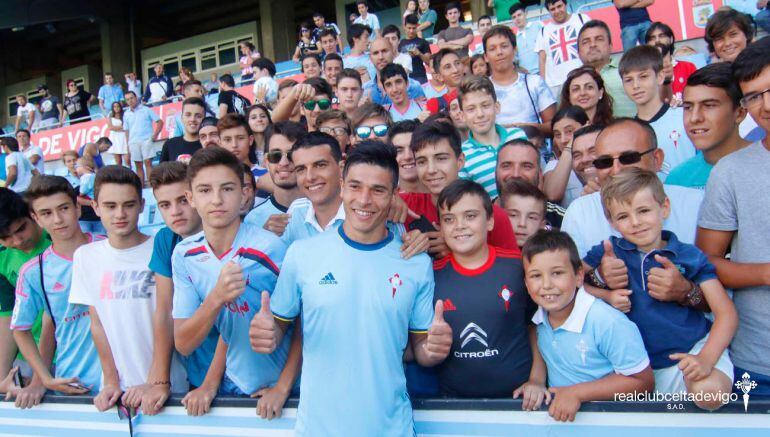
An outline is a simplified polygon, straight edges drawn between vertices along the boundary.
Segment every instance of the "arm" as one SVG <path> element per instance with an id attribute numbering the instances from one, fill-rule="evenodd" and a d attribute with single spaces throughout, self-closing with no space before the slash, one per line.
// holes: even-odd
<path id="1" fill-rule="evenodd" d="M 734 231 L 719 231 L 698 227 L 695 244 L 707 255 L 709 260 L 716 268 L 720 282 L 726 287 L 732 289 L 738 289 L 757 286 L 770 285 L 770 263 L 738 263 L 724 258 L 734 235 Z"/>
<path id="2" fill-rule="evenodd" d="M 220 118 L 224 117 L 227 113 L 227 104 L 223 103 L 220 103 L 219 105 L 218 118 Z"/>
<path id="3" fill-rule="evenodd" d="M 549 201 L 555 202 L 559 202 L 563 199 L 572 169 L 572 150 L 571 145 L 564 148 L 562 151 L 555 169 L 544 174 L 544 179 L 543 190 Z"/>
<path id="4" fill-rule="evenodd" d="M 295 62 L 299 62 L 300 58 L 300 47 L 298 46 L 296 46 L 292 59 Z"/>
<path id="5" fill-rule="evenodd" d="M 6 187 L 13 185 L 16 181 L 18 174 L 18 170 L 16 165 L 12 165 L 7 168 L 6 175 Z"/>
<path id="6" fill-rule="evenodd" d="M 173 292 L 173 283 L 171 278 L 155 273 L 156 285 L 156 308 L 152 318 L 153 332 L 153 351 L 151 367 L 146 382 L 152 387 L 142 395 L 141 405 L 143 412 L 150 415 L 157 413 L 167 399 L 170 392 L 170 369 L 173 350 L 173 321 L 171 315 Z"/>
<path id="7" fill-rule="evenodd" d="M 182 405 L 186 408 L 188 415 L 195 416 L 203 415 L 209 412 L 210 406 L 215 397 L 224 374 L 226 361 L 227 345 L 221 337 L 219 337 L 215 353 L 204 380 L 200 387 L 187 393 L 181 401 Z"/>
<path id="8" fill-rule="evenodd" d="M 31 128 L 33 126 L 35 117 L 36 111 L 31 111 L 29 112 L 28 121 L 28 126 Z"/>
<path id="9" fill-rule="evenodd" d="M 89 311 L 91 319 L 91 328 L 92 338 L 98 354 L 102 369 L 103 375 L 103 385 L 99 394 L 94 399 L 94 404 L 99 411 L 105 411 L 113 406 L 117 401 L 121 394 L 119 375 L 116 367 L 107 337 L 96 310 L 94 306 L 89 306 Z"/>
<path id="10" fill-rule="evenodd" d="M 14 125 L 14 131 L 18 131 L 20 126 L 21 120 L 22 120 L 21 116 L 17 114 L 16 119 Z"/>
<path id="11" fill-rule="evenodd" d="M 43 375 L 35 371 L 31 381 L 28 386 L 18 390 L 12 391 L 6 397 L 7 399 L 12 396 L 16 397 L 15 407 L 23 409 L 31 408 L 39 404 L 43 397 L 46 391 L 46 387 L 44 383 Z M 50 368 L 55 347 L 55 343 L 53 331 L 53 325 L 49 316 L 44 315 L 39 346 L 34 344 L 34 340 L 28 331 L 31 346 L 37 351 L 39 347 L 39 354 L 40 362 L 45 369 Z M 30 346 L 28 342 L 26 346 Z"/>
<path id="12" fill-rule="evenodd" d="M 542 111 L 540 113 L 540 117 L 542 122 L 536 126 L 543 134 L 547 138 L 552 136 L 552 132 L 551 121 L 554 116 L 556 112 L 556 104 L 552 104 Z"/>
<path id="13" fill-rule="evenodd" d="M 163 120 L 156 120 L 154 123 L 153 136 L 152 138 L 154 142 L 158 137 L 163 127 Z"/>
<path id="14" fill-rule="evenodd" d="M 36 154 L 35 154 L 30 157 L 29 158 L 30 163 L 34 166 L 38 163 L 41 158 L 40 155 Z"/>
<path id="15" fill-rule="evenodd" d="M 573 421 L 578 410 L 583 402 L 614 399 L 616 394 L 624 393 L 645 392 L 654 389 L 654 378 L 652 370 L 648 365 L 643 371 L 629 376 L 613 373 L 600 379 L 564 387 L 552 387 L 548 390 L 554 394 L 554 400 L 550 403 L 549 413 L 556 421 Z"/>
<path id="16" fill-rule="evenodd" d="M 315 90 L 312 86 L 305 84 L 297 84 L 291 91 L 289 95 L 278 103 L 273 111 L 272 116 L 273 122 L 284 121 L 289 120 L 294 107 L 299 102 L 305 102 L 315 96 Z"/>
<path id="17" fill-rule="evenodd" d="M 545 80 L 546 74 L 546 52 L 541 50 L 538 53 L 539 73 L 542 79 Z"/>
<path id="18" fill-rule="evenodd" d="M 546 404 L 550 403 L 551 397 L 546 388 L 547 368 L 537 345 L 537 329 L 535 325 L 530 325 L 527 327 L 532 354 L 532 364 L 529 379 L 513 392 L 513 400 L 522 397 L 522 409 L 526 411 L 538 410 L 545 399 Z"/>
<path id="19" fill-rule="evenodd" d="M 302 332 L 301 323 L 298 319 L 295 325 L 287 360 L 275 386 L 262 389 L 253 394 L 252 397 L 260 396 L 257 406 L 257 414 L 264 419 L 272 419 L 281 416 L 282 408 L 288 397 L 295 382 L 301 368 L 302 358 Z"/>

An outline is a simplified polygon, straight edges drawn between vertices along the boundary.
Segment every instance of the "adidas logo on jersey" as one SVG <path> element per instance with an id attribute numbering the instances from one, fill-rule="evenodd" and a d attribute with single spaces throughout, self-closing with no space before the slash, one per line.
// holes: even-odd
<path id="1" fill-rule="evenodd" d="M 319 281 L 319 285 L 334 285 L 338 284 L 338 283 L 334 276 L 331 272 L 329 272 Z"/>

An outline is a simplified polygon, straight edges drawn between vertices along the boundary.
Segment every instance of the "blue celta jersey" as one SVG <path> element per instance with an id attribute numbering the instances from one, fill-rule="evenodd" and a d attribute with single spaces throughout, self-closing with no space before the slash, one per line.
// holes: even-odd
<path id="1" fill-rule="evenodd" d="M 434 281 L 430 258 L 424 253 L 405 261 L 401 258 L 399 242 L 390 231 L 384 241 L 372 244 L 363 244 L 352 241 L 345 234 L 342 225 L 335 230 L 294 242 L 288 251 L 271 303 L 272 312 L 278 319 L 293 320 L 301 314 L 303 334 L 303 361 L 296 435 L 379 435 L 413 435 L 412 407 L 407 394 L 402 357 L 407 343 L 409 331 L 426 332 L 432 322 Z"/>
<path id="2" fill-rule="evenodd" d="M 185 319 L 191 317 L 216 285 L 220 272 L 226 263 L 233 261 L 241 265 L 247 285 L 245 292 L 235 300 L 226 304 L 218 315 L 215 325 L 228 346 L 226 362 L 226 375 L 244 394 L 250 394 L 261 388 L 275 385 L 286 361 L 291 335 L 271 355 L 256 354 L 251 348 L 248 333 L 251 320 L 261 308 L 261 291 L 273 292 L 286 249 L 285 244 L 273 234 L 260 228 L 245 224 L 241 224 L 230 250 L 219 258 L 213 253 L 202 232 L 185 239 L 177 245 L 172 256 L 173 278 L 175 288 L 173 302 L 173 319 Z"/>

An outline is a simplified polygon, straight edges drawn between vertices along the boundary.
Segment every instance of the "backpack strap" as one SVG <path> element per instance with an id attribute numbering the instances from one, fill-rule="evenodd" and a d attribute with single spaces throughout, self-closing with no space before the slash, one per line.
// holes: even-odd
<path id="1" fill-rule="evenodd" d="M 56 326 L 55 320 L 47 293 L 45 287 L 44 281 L 43 262 L 43 253 L 38 254 L 39 272 L 39 278 L 43 297 L 50 316 L 55 330 Z"/>

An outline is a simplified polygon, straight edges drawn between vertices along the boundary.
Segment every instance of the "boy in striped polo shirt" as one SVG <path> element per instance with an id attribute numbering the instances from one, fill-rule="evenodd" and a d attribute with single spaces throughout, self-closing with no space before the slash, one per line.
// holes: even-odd
<path id="1" fill-rule="evenodd" d="M 500 109 L 500 104 L 497 99 L 493 84 L 487 77 L 473 76 L 464 78 L 459 87 L 458 101 L 470 130 L 469 137 L 462 145 L 462 150 L 465 156 L 465 164 L 460 173 L 461 178 L 470 179 L 482 185 L 492 198 L 499 196 L 495 180 L 495 171 L 498 147 L 508 141 L 515 139 L 527 139 L 526 134 L 519 128 L 515 127 L 508 129 L 496 123 L 496 116 Z"/>

